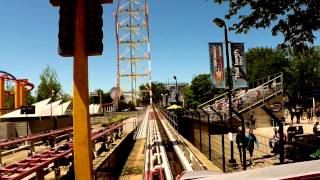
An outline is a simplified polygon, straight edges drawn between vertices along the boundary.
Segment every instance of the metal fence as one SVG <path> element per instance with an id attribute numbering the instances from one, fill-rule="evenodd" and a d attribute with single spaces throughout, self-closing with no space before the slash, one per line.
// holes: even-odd
<path id="1" fill-rule="evenodd" d="M 196 110 L 192 111 L 186 111 L 184 115 L 178 118 L 179 126 L 180 130 L 183 130 L 186 124 L 192 126 L 192 130 L 185 133 L 181 131 L 183 135 L 209 159 L 218 167 L 225 172 L 232 172 L 239 171 L 243 170 L 243 165 L 241 165 L 240 156 L 240 152 L 236 143 L 236 133 L 228 134 L 229 129 L 227 125 L 224 121 L 212 121 L 213 119 L 217 119 L 215 114 L 209 114 L 204 112 L 200 110 Z M 271 148 L 269 143 L 271 138 L 272 137 L 268 137 L 253 133 L 255 136 L 259 145 L 259 147 L 255 144 L 252 158 L 254 163 L 250 164 L 250 155 L 248 149 L 246 149 L 246 168 L 251 169 L 269 166 L 274 165 L 280 163 L 279 154 L 272 152 L 273 148 Z M 248 128 L 246 131 L 246 135 L 248 135 Z M 231 160 L 231 159 L 235 159 L 235 162 Z"/>

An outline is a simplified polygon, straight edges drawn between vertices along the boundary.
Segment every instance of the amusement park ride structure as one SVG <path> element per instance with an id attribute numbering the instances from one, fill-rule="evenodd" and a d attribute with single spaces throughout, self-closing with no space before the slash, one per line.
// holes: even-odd
<path id="1" fill-rule="evenodd" d="M 3 110 L 8 110 L 6 107 L 5 102 L 6 96 L 9 96 L 14 95 L 15 100 L 14 101 L 14 108 L 16 109 L 21 107 L 22 106 L 26 105 L 26 91 L 30 91 L 29 92 L 34 88 L 34 85 L 30 83 L 29 83 L 27 79 L 18 79 L 9 73 L 4 71 L 0 71 L 0 115 L 1 115 Z M 10 89 L 6 89 L 5 84 L 10 82 L 13 83 L 15 83 L 14 87 L 14 91 L 13 93 Z"/>
<path id="2" fill-rule="evenodd" d="M 152 104 L 151 77 L 150 49 L 149 38 L 149 30 L 148 7 L 148 0 L 119 0 L 118 3 L 115 15 L 117 48 L 117 97 L 119 98 L 121 94 L 130 96 L 131 100 L 135 105 L 140 94 L 139 86 L 148 83 L 148 89 L 146 90 L 150 95 L 150 104 Z"/>

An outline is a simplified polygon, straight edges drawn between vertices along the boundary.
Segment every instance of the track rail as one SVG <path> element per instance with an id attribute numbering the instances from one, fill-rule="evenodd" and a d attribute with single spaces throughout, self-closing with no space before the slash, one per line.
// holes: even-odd
<path id="1" fill-rule="evenodd" d="M 34 173 L 38 176 L 38 175 L 45 176 L 44 171 L 50 164 L 54 163 L 63 158 L 67 156 L 71 156 L 73 152 L 73 142 L 62 144 L 43 152 L 39 153 L 19 161 L 11 164 L 4 167 L 0 168 L 0 180 L 16 180 L 24 178 Z M 124 123 L 120 123 L 122 124 L 112 125 L 106 128 L 101 131 L 92 133 L 91 136 L 91 141 L 95 142 L 98 138 L 113 134 L 114 133 L 118 133 L 122 130 Z"/>
<path id="2" fill-rule="evenodd" d="M 15 151 L 15 152 L 26 149 L 30 148 L 33 153 L 35 150 L 34 146 L 35 148 L 36 141 L 41 140 L 45 140 L 50 138 L 54 141 L 55 138 L 62 135 L 71 133 L 73 130 L 72 126 L 68 128 L 61 129 L 50 131 L 52 132 L 44 133 L 34 134 L 18 138 L 6 140 L 7 141 L 1 141 L 0 144 L 0 168 L 3 164 L 2 159 L 3 153 L 7 153 L 2 151 L 5 149 L 6 149 L 6 147 L 10 148 L 18 144 L 22 144 L 26 142 L 30 142 L 30 146 L 28 147 L 22 148 L 19 150 Z"/>
<path id="3" fill-rule="evenodd" d="M 3 148 L 7 146 L 11 146 L 22 143 L 28 141 L 34 141 L 45 138 L 52 136 L 57 136 L 62 134 L 66 134 L 72 132 L 73 130 L 73 128 L 71 127 L 67 128 L 61 129 L 50 131 L 52 132 L 44 133 L 34 134 L 23 137 L 18 138 L 14 139 L 10 139 L 5 141 L 0 142 L 0 148 Z"/>
<path id="4" fill-rule="evenodd" d="M 165 179 L 169 180 L 174 179 L 171 172 L 170 166 L 165 148 L 164 147 L 162 138 L 159 129 L 158 125 L 155 118 L 155 112 L 151 110 L 149 113 L 149 124 L 147 132 L 147 145 L 145 167 L 145 174 L 144 179 L 147 180 L 158 179 L 162 180 Z"/>

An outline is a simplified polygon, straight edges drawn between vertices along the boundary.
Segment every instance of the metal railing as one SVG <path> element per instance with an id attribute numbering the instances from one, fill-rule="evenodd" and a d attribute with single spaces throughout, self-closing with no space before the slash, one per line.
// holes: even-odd
<path id="1" fill-rule="evenodd" d="M 162 119 L 162 121 L 160 121 L 162 124 L 171 142 L 176 142 L 172 145 L 181 163 L 184 170 L 186 171 L 201 170 L 205 170 L 206 168 L 197 158 L 193 153 L 190 148 L 184 141 L 180 136 L 180 135 L 175 128 L 175 127 L 169 122 L 173 120 L 167 119 L 167 118 L 164 113 L 159 113 L 160 119 Z"/>
<path id="2" fill-rule="evenodd" d="M 34 173 L 37 178 L 43 179 L 47 172 L 44 170 L 53 163 L 57 163 L 61 159 L 72 154 L 73 150 L 73 144 L 74 143 L 70 142 L 62 144 L 57 144 L 56 147 L 50 149 L 33 155 L 17 162 L 10 164 L 0 168 L 0 179 L 7 180 L 16 180 L 24 178 Z M 120 135 L 122 131 L 121 131 L 123 127 L 123 123 L 119 124 L 115 124 L 108 127 L 98 132 L 91 133 L 91 141 L 96 143 L 96 141 L 100 142 L 99 138 L 100 139 L 106 136 L 111 136 L 114 138 Z M 60 173 L 55 170 L 57 176 Z M 54 168 L 57 168 L 56 164 Z"/>
<path id="3" fill-rule="evenodd" d="M 157 107 L 164 116 L 168 119 L 170 124 L 178 131 L 178 119 L 177 115 L 176 115 L 172 112 L 171 112 L 166 109 L 161 107 Z"/>

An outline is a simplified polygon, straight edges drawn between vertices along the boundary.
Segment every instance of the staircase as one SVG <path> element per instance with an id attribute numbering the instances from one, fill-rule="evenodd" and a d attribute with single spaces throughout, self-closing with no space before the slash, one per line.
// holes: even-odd
<path id="1" fill-rule="evenodd" d="M 267 101 L 283 93 L 283 76 L 282 72 L 277 74 L 273 75 L 267 77 L 261 78 L 257 80 L 252 83 L 255 87 L 249 90 L 234 89 L 232 92 L 232 104 L 233 108 L 241 114 L 246 112 L 265 103 Z M 228 119 L 228 111 L 229 107 L 227 93 L 225 93 L 206 102 L 198 106 L 198 108 L 202 108 L 208 112 L 212 112 L 211 107 L 224 116 L 225 119 Z"/>

